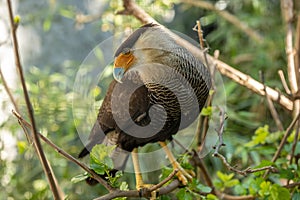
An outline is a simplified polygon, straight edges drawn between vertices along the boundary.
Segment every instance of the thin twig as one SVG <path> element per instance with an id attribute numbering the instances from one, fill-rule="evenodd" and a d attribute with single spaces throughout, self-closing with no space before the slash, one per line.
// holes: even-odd
<path id="1" fill-rule="evenodd" d="M 300 182 L 294 182 L 296 183 L 293 183 L 289 184 L 283 186 L 286 188 L 290 188 L 299 187 L 300 186 Z"/>
<path id="2" fill-rule="evenodd" d="M 223 134 L 224 130 L 225 122 L 227 119 L 226 113 L 225 113 L 224 109 L 220 108 L 219 107 L 220 111 L 220 125 L 218 130 L 214 130 L 217 132 L 219 138 L 218 143 L 214 148 L 215 148 L 215 151 L 213 155 L 214 156 L 215 156 L 214 154 L 217 154 L 219 151 L 221 147 L 225 146 L 225 143 L 223 141 Z"/>
<path id="3" fill-rule="evenodd" d="M 293 120 L 287 129 L 282 139 L 278 148 L 271 161 L 272 162 L 274 163 L 278 158 L 282 149 L 283 149 L 283 147 L 288 137 L 292 131 L 295 124 L 296 124 L 297 120 L 299 120 L 300 114 L 299 112 L 298 114 Z M 267 170 L 264 175 L 264 179 L 266 177 L 269 172 L 269 170 Z"/>
<path id="4" fill-rule="evenodd" d="M 300 121 L 298 119 L 296 131 L 294 139 L 292 146 L 290 157 L 291 157 L 289 162 L 291 165 L 294 159 L 295 151 L 297 146 L 299 134 L 300 125 Z M 295 161 L 296 162 L 296 158 Z M 294 163 L 296 164 L 298 163 Z"/>
<path id="5" fill-rule="evenodd" d="M 34 145 L 36 146 L 37 154 L 43 167 L 44 172 L 46 176 L 48 179 L 50 187 L 54 197 L 54 199 L 64 199 L 63 195 L 60 191 L 59 187 L 53 174 L 45 155 L 41 144 L 38 135 L 36 126 L 32 107 L 27 89 L 25 82 L 25 77 L 24 79 L 23 71 L 20 60 L 18 41 L 16 36 L 17 24 L 14 23 L 14 18 L 12 10 L 11 1 L 7 0 L 7 4 L 9 15 L 11 30 L 15 59 L 16 67 L 19 73 L 20 78 L 26 104 L 27 109 L 32 126 L 33 137 Z"/>
<path id="6" fill-rule="evenodd" d="M 200 46 L 200 49 L 203 50 L 203 56 L 205 60 L 205 63 L 209 72 L 211 76 L 211 81 L 212 85 L 210 89 L 215 90 L 214 74 L 215 70 L 215 65 L 211 66 L 209 66 L 207 56 L 207 50 L 209 49 L 205 49 L 204 43 L 203 32 L 201 28 L 201 24 L 199 20 L 197 20 L 196 23 L 195 27 L 192 29 L 198 33 L 199 42 Z M 204 147 L 205 139 L 209 128 L 209 124 L 210 116 L 202 116 L 202 114 L 199 118 L 196 131 L 197 140 L 198 140 L 197 144 L 200 152 L 203 147 Z M 212 94 L 210 94 L 206 102 L 206 107 L 211 107 L 212 105 L 212 103 L 215 93 L 214 91 Z"/>
<path id="7" fill-rule="evenodd" d="M 216 154 L 215 152 L 213 156 L 216 157 L 220 158 L 223 163 L 227 168 L 229 170 L 237 173 L 244 176 L 247 176 L 248 174 L 260 171 L 268 170 L 267 171 L 271 170 L 273 172 L 277 172 L 277 169 L 272 166 L 267 166 L 259 168 L 253 169 L 250 168 L 250 167 L 243 170 L 239 170 L 229 164 L 226 159 L 223 155 L 217 152 Z"/>
<path id="8" fill-rule="evenodd" d="M 283 70 L 279 70 L 278 73 L 281 80 L 281 81 L 286 93 L 290 95 L 291 95 L 291 92 L 289 88 L 284 75 Z"/>
<path id="9" fill-rule="evenodd" d="M 15 100 L 12 94 L 10 89 L 9 88 L 5 78 L 2 72 L 1 67 L 0 69 L 0 77 L 1 77 L 4 88 L 7 93 L 9 97 L 11 102 L 12 102 L 13 105 L 15 110 L 18 112 L 19 112 L 19 109 Z"/>
<path id="10" fill-rule="evenodd" d="M 299 118 L 300 117 L 300 113 L 298 113 L 298 114 L 291 123 L 287 129 L 285 133 L 283 138 L 282 139 L 280 144 L 273 158 L 272 157 L 272 162 L 275 162 L 279 156 L 280 153 L 283 148 L 284 145 L 288 137 L 292 131 L 294 126 Z"/>
<path id="11" fill-rule="evenodd" d="M 226 200 L 250 200 L 255 199 L 255 197 L 251 195 L 243 196 L 233 196 L 219 191 L 214 187 L 211 176 L 209 174 L 207 169 L 201 160 L 201 159 L 198 154 L 194 149 L 192 152 L 192 157 L 193 161 L 200 169 L 202 173 L 201 173 L 203 177 L 204 180 L 209 187 L 212 188 L 212 192 L 211 193 L 216 195 L 217 196 L 221 199 Z"/>
<path id="12" fill-rule="evenodd" d="M 238 18 L 228 12 L 224 10 L 218 10 L 213 4 L 206 1 L 202 1 L 186 0 L 179 0 L 183 3 L 186 3 L 191 5 L 203 8 L 209 10 L 213 11 L 232 24 L 245 33 L 252 39 L 259 43 L 260 43 L 263 41 L 264 41 L 261 35 L 260 35 L 254 30 L 248 27 L 245 22 L 240 21 Z"/>
<path id="13" fill-rule="evenodd" d="M 117 190 L 97 198 L 93 199 L 96 200 L 110 200 L 119 197 L 140 197 L 138 198 L 145 197 L 143 196 L 139 196 L 141 195 L 139 191 L 137 190 L 133 190 L 125 191 L 121 190 Z M 159 197 L 161 195 L 167 194 L 171 192 L 177 188 L 180 184 L 180 182 L 176 179 L 169 184 L 165 186 L 160 188 L 157 193 L 158 193 Z M 144 196 L 146 197 L 148 197 L 148 196 Z"/>
<path id="14" fill-rule="evenodd" d="M 41 134 L 39 132 L 38 135 L 43 141 L 54 149 L 61 155 L 68 160 L 74 163 L 79 166 L 91 175 L 93 179 L 97 180 L 97 181 L 110 191 L 112 191 L 115 189 L 111 186 L 97 174 L 87 166 L 83 163 L 82 163 L 72 156 L 59 147 L 50 140 Z M 26 127 L 30 129 L 31 129 L 31 124 L 26 121 L 20 114 L 15 111 L 13 111 L 13 114 L 18 118 L 20 125 L 21 123 L 22 128 Z"/>
<path id="15" fill-rule="evenodd" d="M 78 24 L 83 24 L 90 23 L 99 19 L 102 17 L 102 13 L 94 14 L 90 15 L 86 15 L 79 13 L 81 14 L 77 14 L 75 17 L 75 22 Z"/>
<path id="16" fill-rule="evenodd" d="M 272 101 L 266 92 L 266 88 L 264 75 L 263 71 L 260 71 L 261 81 L 264 85 L 264 89 L 266 94 L 265 96 L 267 101 L 268 106 L 272 116 L 279 131 L 283 131 L 284 129 L 282 123 L 280 119 L 277 111 Z"/>
<path id="17" fill-rule="evenodd" d="M 168 175 L 168 177 L 163 180 L 159 183 L 153 186 L 149 189 L 150 191 L 151 192 L 160 188 L 174 177 L 178 171 L 178 169 L 174 169 L 173 172 Z"/>

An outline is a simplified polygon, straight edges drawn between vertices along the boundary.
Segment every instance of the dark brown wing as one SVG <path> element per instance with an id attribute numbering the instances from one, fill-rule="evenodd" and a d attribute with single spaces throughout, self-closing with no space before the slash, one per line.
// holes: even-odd
<path id="1" fill-rule="evenodd" d="M 97 119 L 93 127 L 89 137 L 89 142 L 86 146 L 81 152 L 78 157 L 81 158 L 88 154 L 94 145 L 102 143 L 105 137 L 109 132 L 113 131 L 120 136 L 116 144 L 122 149 L 130 151 L 137 146 L 132 146 L 124 145 L 124 141 L 130 140 L 130 135 L 129 137 L 123 132 L 130 128 L 131 123 L 128 121 L 132 121 L 138 125 L 145 125 L 149 123 L 150 119 L 147 113 L 150 105 L 149 103 L 148 90 L 143 84 L 139 78 L 138 74 L 131 73 L 129 77 L 128 75 L 123 81 L 123 83 L 118 83 L 117 81 L 113 80 L 110 85 L 107 92 L 99 111 Z M 126 118 L 126 113 L 129 113 L 131 119 Z M 117 125 L 115 118 L 119 119 Z M 130 97 L 129 101 L 126 99 Z"/>

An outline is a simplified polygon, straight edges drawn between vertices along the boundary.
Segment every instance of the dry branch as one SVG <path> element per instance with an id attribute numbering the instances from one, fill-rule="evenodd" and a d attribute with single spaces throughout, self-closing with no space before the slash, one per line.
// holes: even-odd
<path id="1" fill-rule="evenodd" d="M 294 56 L 297 55 L 293 47 L 293 20 L 294 16 L 293 9 L 293 0 L 281 0 L 281 4 L 282 14 L 284 21 L 286 25 L 286 34 L 285 43 L 287 59 L 287 68 L 289 80 L 289 82 L 292 94 L 293 95 L 297 93 L 299 89 L 299 66 L 296 66 Z M 298 98 L 294 103 L 294 116 L 295 116 L 299 113 L 300 109 L 300 101 Z"/>

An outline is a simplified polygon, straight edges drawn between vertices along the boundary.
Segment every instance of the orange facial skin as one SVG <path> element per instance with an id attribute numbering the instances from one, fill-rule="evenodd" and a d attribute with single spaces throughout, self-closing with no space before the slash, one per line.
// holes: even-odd
<path id="1" fill-rule="evenodd" d="M 123 68 L 125 72 L 127 71 L 134 62 L 135 60 L 135 58 L 132 52 L 126 52 L 124 53 L 120 53 L 119 56 L 117 56 L 114 62 L 114 68 Z"/>

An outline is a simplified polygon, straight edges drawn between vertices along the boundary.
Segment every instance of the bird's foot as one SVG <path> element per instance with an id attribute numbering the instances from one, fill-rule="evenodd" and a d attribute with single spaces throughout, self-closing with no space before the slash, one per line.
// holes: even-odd
<path id="1" fill-rule="evenodd" d="M 155 190 L 151 191 L 151 188 L 155 185 L 149 184 L 139 184 L 141 185 L 137 185 L 136 187 L 139 192 L 140 197 L 150 197 L 150 200 L 154 200 L 157 199 L 157 190 Z"/>
<path id="2" fill-rule="evenodd" d="M 190 183 L 192 180 L 194 176 L 195 178 L 195 172 L 191 170 L 186 170 L 182 168 L 178 162 L 176 162 L 173 164 L 173 168 L 179 171 L 176 174 L 176 175 L 181 183 L 184 185 L 187 185 L 189 181 Z"/>

